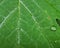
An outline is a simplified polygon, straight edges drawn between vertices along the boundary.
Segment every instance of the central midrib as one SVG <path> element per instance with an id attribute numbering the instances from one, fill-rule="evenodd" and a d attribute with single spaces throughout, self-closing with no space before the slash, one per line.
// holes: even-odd
<path id="1" fill-rule="evenodd" d="M 18 14 L 17 18 L 18 16 L 17 23 L 17 43 L 19 47 L 20 43 L 20 0 L 18 0 Z"/>

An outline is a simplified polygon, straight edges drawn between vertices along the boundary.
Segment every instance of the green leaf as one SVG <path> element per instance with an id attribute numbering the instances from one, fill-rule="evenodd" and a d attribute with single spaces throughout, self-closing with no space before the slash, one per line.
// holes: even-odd
<path id="1" fill-rule="evenodd" d="M 60 26 L 57 24 L 56 19 L 59 19 L 60 21 L 60 0 L 0 0 L 0 48 L 60 48 Z"/>

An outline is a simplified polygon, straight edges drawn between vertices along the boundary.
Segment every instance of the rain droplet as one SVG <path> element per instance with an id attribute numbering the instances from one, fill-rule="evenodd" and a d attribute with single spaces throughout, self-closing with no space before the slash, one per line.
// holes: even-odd
<path id="1" fill-rule="evenodd" d="M 54 26 L 52 26 L 51 29 L 52 31 L 56 31 L 56 27 Z"/>
<path id="2" fill-rule="evenodd" d="M 54 42 L 57 43 L 59 41 L 57 40 Z"/>

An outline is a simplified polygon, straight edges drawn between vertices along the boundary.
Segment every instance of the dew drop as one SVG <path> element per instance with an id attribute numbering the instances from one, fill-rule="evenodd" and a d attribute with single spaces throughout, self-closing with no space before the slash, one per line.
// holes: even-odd
<path id="1" fill-rule="evenodd" d="M 54 26 L 52 26 L 51 29 L 52 31 L 56 31 L 56 27 Z"/>
<path id="2" fill-rule="evenodd" d="M 55 43 L 57 42 L 56 40 Z"/>

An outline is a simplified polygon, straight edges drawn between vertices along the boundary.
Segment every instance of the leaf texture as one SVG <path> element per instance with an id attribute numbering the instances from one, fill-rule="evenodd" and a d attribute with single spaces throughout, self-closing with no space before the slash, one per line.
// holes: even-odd
<path id="1" fill-rule="evenodd" d="M 0 48 L 60 48 L 60 25 L 59 27 L 56 21 L 57 17 L 59 20 L 60 16 L 60 0 L 0 0 Z M 53 26 L 57 29 L 54 31 L 51 30 L 51 29 Z"/>

